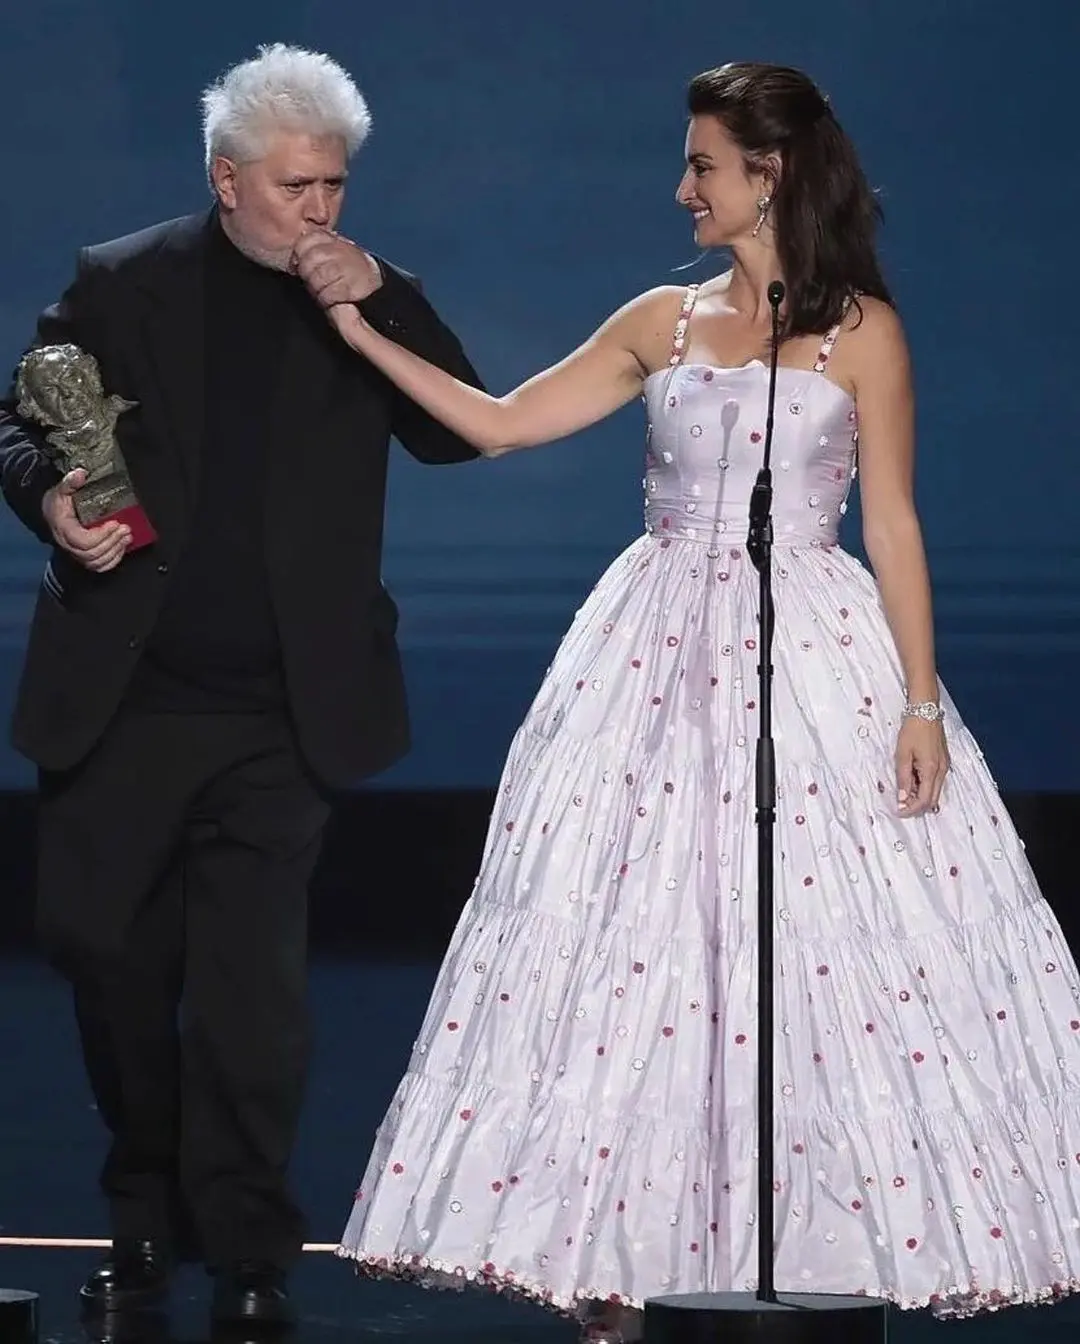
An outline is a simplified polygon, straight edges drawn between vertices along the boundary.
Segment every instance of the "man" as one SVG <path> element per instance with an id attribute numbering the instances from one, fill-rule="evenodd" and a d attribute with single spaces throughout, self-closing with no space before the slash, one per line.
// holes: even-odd
<path id="1" fill-rule="evenodd" d="M 207 167 L 216 200 L 212 210 L 83 251 L 71 288 L 39 321 L 36 345 L 72 343 L 96 358 L 105 394 L 137 403 L 120 414 L 116 433 L 136 494 L 159 539 L 129 551 L 132 530 L 121 521 L 83 528 L 72 504 L 83 473 L 60 477 L 45 455 L 45 426 L 19 415 L 14 394 L 0 406 L 0 476 L 8 505 L 52 549 L 36 606 L 14 720 L 14 744 L 40 767 L 39 928 L 49 955 L 71 982 L 89 1080 L 113 1140 L 100 1179 L 109 1204 L 114 1249 L 81 1290 L 87 1308 L 112 1311 L 160 1302 L 176 1260 L 202 1259 L 214 1277 L 213 1312 L 218 1320 L 288 1320 L 287 1272 L 302 1246 L 304 1222 L 285 1185 L 306 1068 L 306 891 L 328 812 L 327 791 L 389 766 L 408 746 L 394 604 L 379 581 L 389 437 L 426 463 L 467 461 L 475 451 L 418 409 L 338 338 L 325 310 L 357 302 L 370 322 L 459 377 L 480 385 L 460 346 L 407 276 L 335 234 L 349 159 L 371 127 L 367 106 L 346 72 L 325 56 L 277 45 L 231 70 L 203 96 Z"/>

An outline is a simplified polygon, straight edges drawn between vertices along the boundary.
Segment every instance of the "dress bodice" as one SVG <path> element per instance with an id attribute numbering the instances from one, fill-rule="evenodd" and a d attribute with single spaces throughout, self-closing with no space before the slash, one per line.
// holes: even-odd
<path id="1" fill-rule="evenodd" d="M 682 346 L 697 290 L 691 287 L 676 329 L 671 365 L 647 377 L 643 393 L 649 418 L 645 484 L 645 528 L 656 535 L 724 544 L 746 540 L 751 492 L 763 459 L 769 376 L 768 365 L 757 359 L 734 369 L 682 362 Z M 855 405 L 850 395 L 826 375 L 828 360 L 838 331 L 828 333 L 813 369 L 778 367 L 772 448 L 774 544 L 779 545 L 834 545 L 856 469 L 857 429 Z"/>

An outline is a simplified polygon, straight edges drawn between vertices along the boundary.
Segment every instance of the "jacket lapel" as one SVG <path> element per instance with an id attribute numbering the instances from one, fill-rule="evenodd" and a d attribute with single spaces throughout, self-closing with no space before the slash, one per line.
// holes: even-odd
<path id="1" fill-rule="evenodd" d="M 203 214 L 182 220 L 162 243 L 157 265 L 144 283 L 148 301 L 143 327 L 146 353 L 153 370 L 158 396 L 157 414 L 165 435 L 172 441 L 180 467 L 185 497 L 189 508 L 196 494 L 203 433 L 205 369 L 204 358 L 205 339 L 204 318 L 205 251 L 212 214 Z"/>

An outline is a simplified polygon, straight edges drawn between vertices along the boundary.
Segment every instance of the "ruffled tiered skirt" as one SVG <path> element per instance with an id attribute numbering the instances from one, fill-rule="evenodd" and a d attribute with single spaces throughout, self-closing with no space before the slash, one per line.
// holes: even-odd
<path id="1" fill-rule="evenodd" d="M 508 755 L 476 888 L 460 919 L 405 1075 L 382 1124 L 341 1245 L 364 1273 L 452 1287 L 475 1283 L 577 1313 L 588 1300 L 615 1298 L 634 1306 L 656 1295 L 755 1286 L 756 843 L 753 776 L 757 718 L 757 577 L 742 552 L 642 537 L 611 565 L 570 628 Z M 902 675 L 871 577 L 841 549 L 776 548 L 777 943 L 777 1286 L 783 1290 L 869 1294 L 953 1314 L 1056 1297 L 1080 1283 L 1080 994 L 1076 968 L 1032 874 L 979 751 L 946 698 L 952 768 L 939 814 L 908 820 L 898 814 L 893 758 L 903 696 Z"/>

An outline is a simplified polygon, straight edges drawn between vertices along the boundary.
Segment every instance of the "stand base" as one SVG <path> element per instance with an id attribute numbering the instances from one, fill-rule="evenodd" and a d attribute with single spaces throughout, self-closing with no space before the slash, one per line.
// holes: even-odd
<path id="1" fill-rule="evenodd" d="M 779 1303 L 760 1302 L 752 1293 L 702 1293 L 669 1296 L 646 1301 L 644 1315 L 644 1344 L 840 1344 L 884 1344 L 887 1338 L 887 1304 L 864 1297 L 782 1293 Z"/>
<path id="2" fill-rule="evenodd" d="M 18 1290 L 0 1289 L 0 1344 L 36 1344 L 38 1337 L 38 1296 L 34 1293 Z"/>

